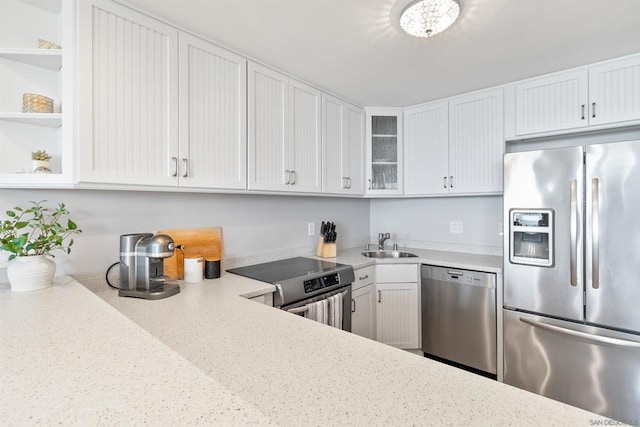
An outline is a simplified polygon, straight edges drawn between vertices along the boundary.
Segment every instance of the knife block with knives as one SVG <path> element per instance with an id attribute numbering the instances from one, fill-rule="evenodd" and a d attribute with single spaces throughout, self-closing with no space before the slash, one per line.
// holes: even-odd
<path id="1" fill-rule="evenodd" d="M 320 233 L 318 243 L 316 255 L 320 257 L 327 258 L 331 258 L 336 257 L 337 252 L 336 243 L 337 233 L 335 230 L 335 223 L 331 222 L 326 222 L 322 221 L 321 226 Z"/>

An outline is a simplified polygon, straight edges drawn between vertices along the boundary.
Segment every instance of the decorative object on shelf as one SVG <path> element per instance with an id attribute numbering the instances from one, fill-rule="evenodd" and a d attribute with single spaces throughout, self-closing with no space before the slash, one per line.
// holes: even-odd
<path id="1" fill-rule="evenodd" d="M 432 36 L 442 32 L 451 26 L 456 20 L 460 13 L 460 6 L 457 0 L 415 0 L 408 4 L 402 12 L 400 19 L 400 25 L 404 31 L 413 36 L 424 38 Z"/>
<path id="2" fill-rule="evenodd" d="M 32 153 L 32 167 L 33 173 L 52 173 L 50 166 L 50 160 L 52 156 L 45 151 L 40 151 L 40 150 Z"/>
<path id="3" fill-rule="evenodd" d="M 54 107 L 53 99 L 47 97 L 42 95 L 35 94 L 29 93 L 25 93 L 23 96 L 23 113 L 53 113 Z"/>
<path id="4" fill-rule="evenodd" d="M 42 39 L 38 39 L 38 47 L 42 49 L 61 49 L 61 46 L 58 45 L 50 41 Z"/>
<path id="5" fill-rule="evenodd" d="M 10 252 L 9 261 L 7 272 L 12 291 L 21 292 L 41 289 L 51 286 L 55 272 L 56 264 L 47 257 L 52 256 L 51 251 L 62 250 L 69 254 L 74 241 L 71 235 L 81 233 L 75 222 L 68 218 L 69 212 L 63 203 L 59 203 L 56 208 L 50 208 L 45 205 L 46 199 L 38 202 L 30 202 L 32 206 L 26 208 L 15 207 L 11 210 L 6 211 L 6 219 L 0 223 L 0 250 Z"/>

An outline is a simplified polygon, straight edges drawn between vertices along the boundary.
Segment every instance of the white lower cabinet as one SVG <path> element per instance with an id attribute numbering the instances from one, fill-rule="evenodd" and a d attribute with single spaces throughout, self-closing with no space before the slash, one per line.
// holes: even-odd
<path id="1" fill-rule="evenodd" d="M 352 333 L 371 339 L 376 339 L 375 329 L 376 325 L 375 310 L 375 266 L 369 266 L 354 270 L 356 280 L 352 286 L 352 304 L 351 308 L 352 314 Z"/>
<path id="2" fill-rule="evenodd" d="M 418 267 L 415 263 L 410 265 L 376 265 L 376 272 L 377 282 L 375 286 L 376 294 L 375 314 L 376 320 L 376 340 L 383 343 L 403 349 L 420 349 L 420 324 Z"/>

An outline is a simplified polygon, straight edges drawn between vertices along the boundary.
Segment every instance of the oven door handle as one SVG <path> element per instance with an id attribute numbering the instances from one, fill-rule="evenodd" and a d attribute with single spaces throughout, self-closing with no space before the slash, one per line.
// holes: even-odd
<path id="1" fill-rule="evenodd" d="M 304 313 L 308 311 L 308 305 L 312 303 L 308 303 L 303 306 L 289 309 L 286 310 L 287 312 L 295 314 L 299 314 Z M 342 298 L 344 305 L 344 301 L 348 294 L 348 291 L 344 291 L 339 293 L 339 294 Z M 314 301 L 313 303 L 317 302 L 319 302 L 327 299 L 331 296 L 338 295 L 338 293 L 335 293 L 337 294 L 330 295 L 318 301 Z M 276 285 L 280 290 L 281 290 L 280 285 Z"/>
<path id="2" fill-rule="evenodd" d="M 282 288 L 281 284 L 273 284 L 276 288 L 274 304 L 275 307 L 281 307 L 284 300 L 284 297 Z"/>

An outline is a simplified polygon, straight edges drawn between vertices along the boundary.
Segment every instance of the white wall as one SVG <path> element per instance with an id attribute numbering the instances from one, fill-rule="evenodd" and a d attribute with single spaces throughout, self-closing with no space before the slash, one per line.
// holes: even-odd
<path id="1" fill-rule="evenodd" d="M 456 197 L 401 199 L 375 199 L 371 201 L 371 235 L 376 237 L 379 232 L 390 232 L 392 238 L 388 244 L 397 243 L 402 246 L 451 251 L 460 251 L 492 255 L 502 255 L 502 197 Z M 450 232 L 450 221 L 463 221 L 463 234 L 455 234 Z"/>
<path id="2" fill-rule="evenodd" d="M 119 235 L 136 232 L 151 232 L 157 229 L 221 226 L 223 230 L 223 267 L 231 265 L 240 257 L 253 257 L 261 261 L 315 252 L 320 222 L 324 220 L 336 222 L 338 234 L 338 248 L 363 244 L 369 237 L 369 201 L 362 199 L 319 197 L 147 192 L 70 190 L 20 190 L 2 189 L 0 193 L 0 216 L 4 218 L 4 211 L 17 205 L 24 206 L 26 201 L 47 199 L 52 205 L 64 201 L 83 233 L 75 237 L 76 242 L 70 255 L 58 253 L 55 260 L 58 265 L 58 274 L 102 274 L 111 263 L 119 260 Z M 315 222 L 316 237 L 307 236 L 307 222 Z M 0 281 L 6 281 L 6 269 L 0 271 Z"/>

